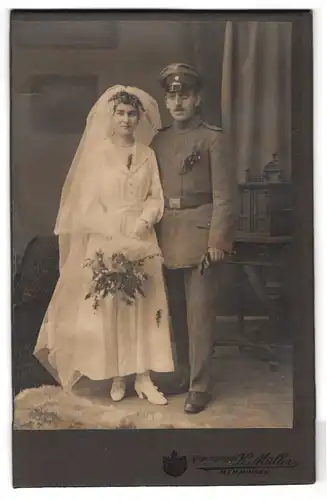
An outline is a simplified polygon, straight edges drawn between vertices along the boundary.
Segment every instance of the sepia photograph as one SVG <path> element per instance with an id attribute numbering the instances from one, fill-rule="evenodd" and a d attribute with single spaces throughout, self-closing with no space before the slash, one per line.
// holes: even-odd
<path id="1" fill-rule="evenodd" d="M 298 289 L 294 255 L 301 254 L 298 245 L 298 196 L 294 190 L 299 159 L 294 153 L 293 131 L 294 24 L 292 18 L 227 15 L 174 14 L 113 12 L 94 13 L 13 11 L 11 15 L 10 40 L 11 62 L 11 171 L 13 435 L 40 436 L 33 431 L 72 431 L 76 436 L 83 431 L 114 431 L 116 444 L 121 430 L 209 430 L 294 429 L 295 348 L 299 334 L 293 323 Z M 172 447 L 162 466 L 168 477 L 185 473 L 186 463 Z M 308 363 L 306 372 L 312 377 L 307 410 L 313 414 L 313 367 Z M 313 332 L 307 331 L 309 339 L 313 343 Z"/>

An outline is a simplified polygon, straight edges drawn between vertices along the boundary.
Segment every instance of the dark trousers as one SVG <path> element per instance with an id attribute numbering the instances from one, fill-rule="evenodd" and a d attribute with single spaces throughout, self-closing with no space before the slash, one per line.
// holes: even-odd
<path id="1" fill-rule="evenodd" d="M 213 336 L 215 321 L 215 313 L 217 285 L 217 275 L 214 269 L 208 270 L 202 276 L 196 267 L 173 270 L 165 268 L 165 275 L 172 326 L 172 330 L 175 359 L 175 366 L 180 382 L 188 386 L 189 391 L 208 392 L 210 383 L 210 363 L 213 347 Z"/>

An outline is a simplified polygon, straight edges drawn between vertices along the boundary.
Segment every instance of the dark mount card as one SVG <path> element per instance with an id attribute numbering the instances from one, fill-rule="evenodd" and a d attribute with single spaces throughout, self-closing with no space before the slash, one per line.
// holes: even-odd
<path id="1" fill-rule="evenodd" d="M 315 482 L 315 420 L 313 256 L 313 156 L 312 13 L 308 11 L 51 11 L 11 11 L 11 179 L 12 291 L 13 487 L 119 486 L 308 484 Z"/>

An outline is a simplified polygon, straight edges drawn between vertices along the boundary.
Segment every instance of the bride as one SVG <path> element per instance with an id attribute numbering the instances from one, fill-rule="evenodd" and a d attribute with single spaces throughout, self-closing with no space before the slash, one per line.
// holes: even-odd
<path id="1" fill-rule="evenodd" d="M 115 402 L 125 397 L 125 376 L 135 374 L 135 389 L 138 396 L 154 404 L 166 404 L 167 400 L 151 381 L 149 371 L 170 372 L 174 370 L 169 329 L 169 318 L 162 271 L 162 259 L 153 226 L 162 218 L 164 203 L 155 154 L 148 146 L 161 123 L 157 103 L 146 93 L 138 89 L 118 85 L 107 90 L 90 111 L 85 130 L 64 185 L 54 233 L 59 235 L 60 276 L 40 330 L 34 354 L 63 387 L 69 390 L 83 375 L 94 380 L 112 379 L 111 396 Z M 121 252 L 129 260 L 144 259 L 144 270 L 148 276 L 144 289 L 145 296 L 136 296 L 134 303 L 128 306 L 118 295 L 110 295 L 100 299 L 99 307 L 94 311 L 91 300 L 86 300 L 92 278 L 92 270 L 85 265 L 86 259 L 94 259 L 98 251 L 103 252 L 105 261 L 109 264 L 114 253 Z"/>

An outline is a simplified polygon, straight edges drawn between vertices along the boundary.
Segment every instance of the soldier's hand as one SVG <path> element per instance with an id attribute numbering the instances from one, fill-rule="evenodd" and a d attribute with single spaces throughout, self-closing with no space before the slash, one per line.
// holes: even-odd
<path id="1" fill-rule="evenodd" d="M 225 256 L 225 252 L 222 250 L 215 248 L 209 247 L 208 252 L 210 256 L 211 261 L 214 262 L 222 261 L 223 260 Z"/>

